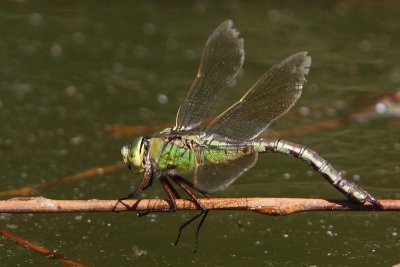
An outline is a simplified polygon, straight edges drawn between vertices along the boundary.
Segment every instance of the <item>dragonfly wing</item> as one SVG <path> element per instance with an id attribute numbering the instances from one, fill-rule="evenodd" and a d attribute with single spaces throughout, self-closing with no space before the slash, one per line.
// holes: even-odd
<path id="1" fill-rule="evenodd" d="M 243 63 L 244 57 L 243 40 L 238 37 L 239 33 L 233 27 L 233 23 L 230 19 L 220 24 L 207 40 L 202 55 L 199 69 L 196 77 L 185 97 L 178 111 L 176 121 L 175 130 L 187 130 L 198 126 L 207 115 L 219 92 L 224 88 L 232 84 Z"/>
<path id="2" fill-rule="evenodd" d="M 230 160 L 221 162 L 219 163 L 214 161 L 212 162 L 206 159 L 203 164 L 199 164 L 195 170 L 194 175 L 194 183 L 196 187 L 203 190 L 207 192 L 211 192 L 218 191 L 224 189 L 234 182 L 235 180 L 248 170 L 255 165 L 259 154 L 255 152 L 251 154 L 241 154 L 240 156 Z M 206 151 L 203 152 L 209 157 L 212 155 Z"/>
<path id="3" fill-rule="evenodd" d="M 311 63 L 311 57 L 307 55 L 307 52 L 300 52 L 289 57 L 271 68 L 257 81 L 241 99 L 215 119 L 205 130 L 207 136 L 216 135 L 228 138 L 232 140 L 250 140 L 256 137 L 262 132 L 276 119 L 287 112 L 295 103 L 299 98 L 301 94 L 304 82 L 306 81 L 305 76 L 308 74 Z"/>

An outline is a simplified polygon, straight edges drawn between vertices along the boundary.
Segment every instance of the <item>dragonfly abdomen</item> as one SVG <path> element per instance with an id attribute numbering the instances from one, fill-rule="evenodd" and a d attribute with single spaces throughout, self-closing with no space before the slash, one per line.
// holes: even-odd
<path id="1" fill-rule="evenodd" d="M 303 145 L 280 139 L 274 140 L 259 140 L 254 142 L 255 149 L 260 153 L 281 153 L 289 155 L 302 160 L 312 167 L 316 171 L 320 173 L 324 178 L 336 188 L 350 199 L 360 203 L 363 203 L 367 201 L 375 204 L 379 202 L 367 192 L 363 190 L 353 183 L 347 180 L 342 173 L 336 170 L 332 165 L 313 150 Z"/>

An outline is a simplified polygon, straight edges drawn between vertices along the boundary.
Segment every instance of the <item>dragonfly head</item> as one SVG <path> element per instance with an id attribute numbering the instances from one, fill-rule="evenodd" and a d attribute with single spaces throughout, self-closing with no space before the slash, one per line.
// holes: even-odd
<path id="1" fill-rule="evenodd" d="M 125 163 L 128 167 L 129 169 L 134 168 L 140 168 L 142 164 L 143 152 L 143 147 L 142 149 L 143 143 L 143 137 L 135 139 L 132 145 L 126 145 L 121 148 L 121 152 L 122 158 Z"/>

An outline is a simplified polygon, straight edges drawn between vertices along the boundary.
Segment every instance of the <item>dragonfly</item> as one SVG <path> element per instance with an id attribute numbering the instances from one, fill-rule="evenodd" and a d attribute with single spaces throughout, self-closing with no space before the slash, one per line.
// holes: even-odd
<path id="1" fill-rule="evenodd" d="M 311 58 L 307 52 L 300 52 L 288 57 L 265 72 L 243 97 L 214 119 L 210 121 L 206 119 L 220 92 L 231 90 L 244 61 L 244 44 L 230 19 L 220 24 L 209 37 L 203 50 L 198 72 L 177 112 L 175 126 L 163 130 L 157 133 L 135 139 L 132 144 L 123 146 L 121 152 L 123 160 L 131 170 L 133 169 L 141 173 L 142 178 L 135 191 L 120 200 L 133 198 L 152 185 L 154 176 L 158 178 L 169 200 L 169 208 L 152 210 L 147 212 L 176 211 L 176 199 L 181 198 L 176 186 L 189 197 L 201 212 L 180 226 L 178 236 L 174 244 L 178 244 L 183 228 L 201 216 L 195 235 L 197 248 L 200 228 L 209 212 L 200 201 L 197 194 L 211 199 L 210 193 L 221 190 L 229 186 L 239 177 L 256 164 L 259 153 L 282 153 L 302 160 L 323 176 L 330 184 L 352 201 L 360 204 L 369 203 L 375 206 L 380 206 L 379 201 L 373 196 L 345 178 L 344 174 L 338 171 L 315 151 L 304 145 L 280 139 L 256 139 L 260 134 L 274 121 L 288 111 L 300 97 L 311 65 Z M 192 179 L 183 178 L 188 176 Z"/>

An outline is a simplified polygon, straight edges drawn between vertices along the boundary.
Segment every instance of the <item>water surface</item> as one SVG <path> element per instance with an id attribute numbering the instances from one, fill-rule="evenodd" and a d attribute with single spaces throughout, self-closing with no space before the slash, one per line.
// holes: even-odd
<path id="1" fill-rule="evenodd" d="M 249 4 L 231 1 L 220 3 L 204 2 L 180 3 L 120 1 L 111 5 L 89 0 L 84 3 L 67 1 L 49 2 L 16 1 L 3 3 L 0 12 L 0 127 L 1 191 L 39 183 L 79 172 L 88 168 L 107 165 L 120 161 L 120 146 L 133 141 L 134 136 L 113 136 L 103 132 L 106 127 L 120 125 L 155 125 L 173 122 L 178 107 L 196 72 L 202 47 L 206 39 L 216 26 L 228 18 L 232 19 L 245 41 L 246 58 L 243 72 L 234 89 L 222 97 L 214 113 L 221 111 L 242 95 L 271 65 L 299 51 L 308 51 L 313 59 L 311 71 L 301 99 L 296 105 L 292 114 L 281 118 L 271 126 L 271 130 L 291 129 L 347 115 L 365 108 L 378 100 L 380 95 L 389 94 L 397 90 L 400 84 L 400 7 L 397 2 L 367 2 L 348 4 L 344 2 L 297 1 L 281 3 L 260 1 Z M 117 266 L 241 266 L 245 264 L 273 266 L 388 266 L 399 262 L 400 230 L 396 213 L 308 213 L 276 218 L 245 212 L 211 212 L 201 233 L 199 252 L 194 253 L 194 226 L 186 230 L 178 247 L 171 246 L 179 227 L 192 213 L 157 214 L 148 218 L 137 218 L 133 213 L 0 215 L 0 227 L 90 266 L 110 265 Z M 380 198 L 399 198 L 400 123 L 398 118 L 389 117 L 342 125 L 338 127 L 285 137 L 313 148 L 364 188 Z M 257 165 L 226 190 L 214 195 L 220 197 L 234 197 L 247 196 L 344 198 L 302 162 L 285 155 L 261 155 Z M 119 171 L 45 189 L 33 195 L 61 199 L 116 199 L 132 191 L 139 181 L 126 168 Z M 19 247 L 11 241 L 2 240 L 0 258 L 4 265 L 52 265 L 53 261 Z M 157 183 L 141 197 L 166 197 Z M 319 107 L 304 115 L 305 107 Z"/>

